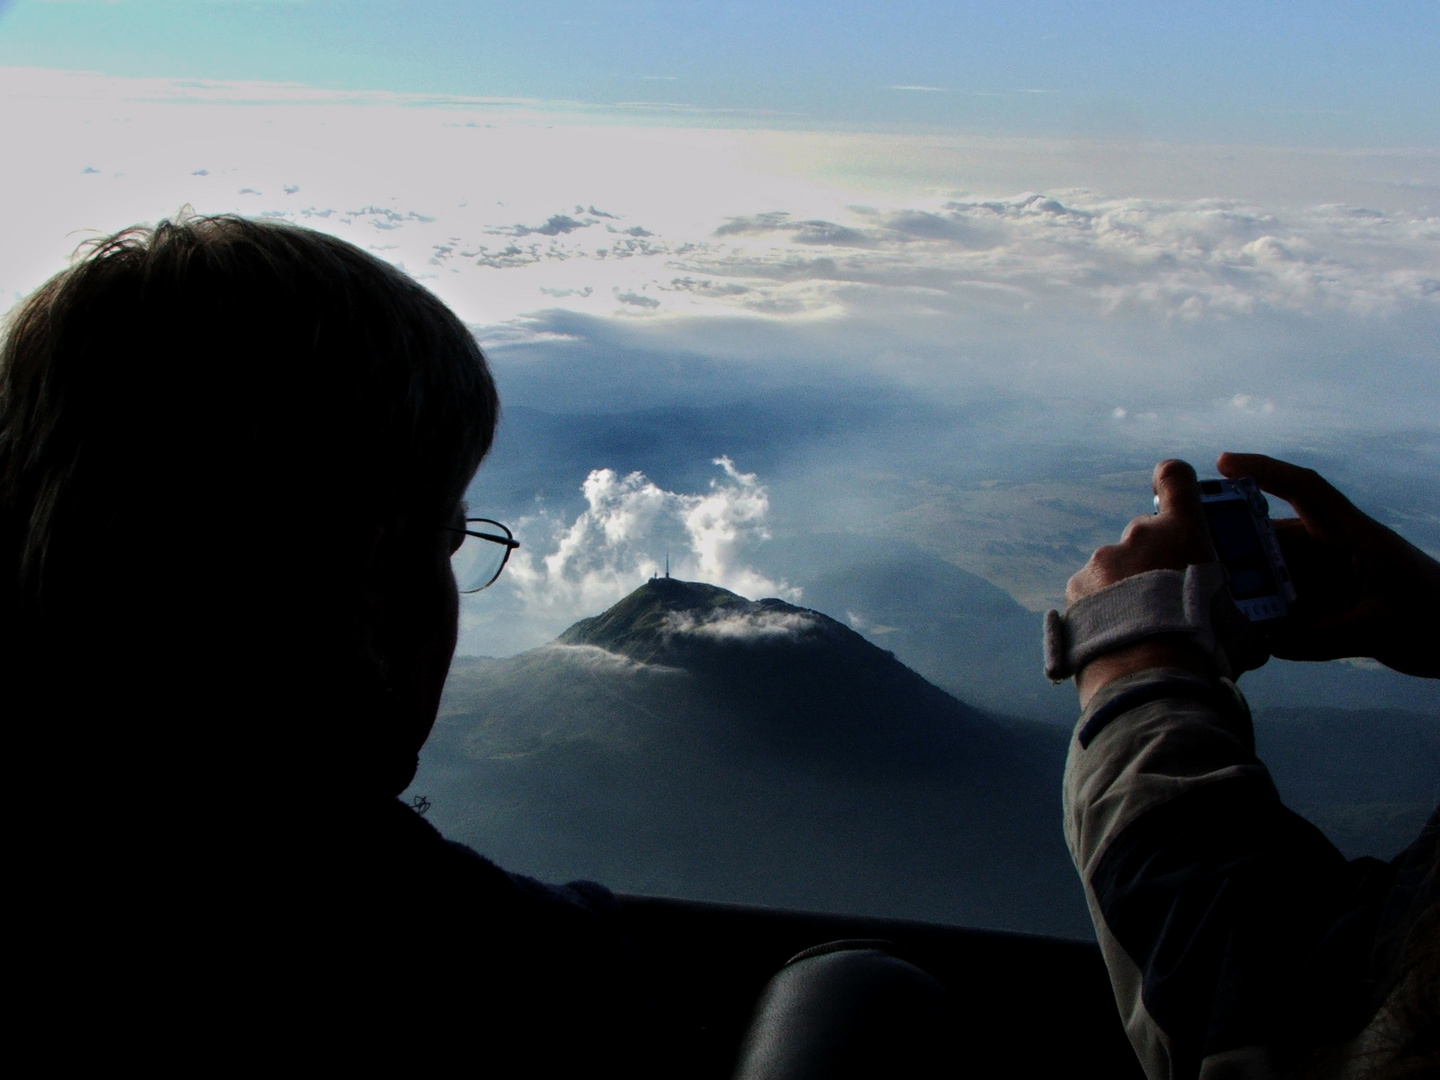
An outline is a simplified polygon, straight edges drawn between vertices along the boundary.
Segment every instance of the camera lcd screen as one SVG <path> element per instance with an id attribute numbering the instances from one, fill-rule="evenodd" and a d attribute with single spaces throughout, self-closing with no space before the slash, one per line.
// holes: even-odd
<path id="1" fill-rule="evenodd" d="M 1243 501 L 1227 500 L 1203 504 L 1217 554 L 1229 573 L 1231 592 L 1235 599 L 1242 600 L 1277 593 L 1275 581 L 1251 512 Z"/>

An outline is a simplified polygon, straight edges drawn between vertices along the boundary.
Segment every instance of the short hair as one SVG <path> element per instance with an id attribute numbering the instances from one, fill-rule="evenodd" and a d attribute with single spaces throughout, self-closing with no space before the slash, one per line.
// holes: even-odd
<path id="1" fill-rule="evenodd" d="M 498 414 L 497 392 L 481 351 L 466 327 L 438 298 L 400 271 L 343 240 L 287 223 L 184 215 L 152 227 L 133 227 L 89 245 L 71 267 L 50 280 L 10 313 L 0 348 L 0 616 L 14 631 L 72 613 L 77 593 L 122 576 L 185 574 L 213 559 L 228 560 L 217 572 L 253 583 L 285 561 L 286 539 L 336 529 L 359 518 L 402 530 L 410 524 L 434 524 L 463 491 L 491 444 Z"/>

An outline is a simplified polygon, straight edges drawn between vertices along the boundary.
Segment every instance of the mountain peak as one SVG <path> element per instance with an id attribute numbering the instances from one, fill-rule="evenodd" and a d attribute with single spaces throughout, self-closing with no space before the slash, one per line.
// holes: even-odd
<path id="1" fill-rule="evenodd" d="M 592 645 L 645 662 L 663 661 L 705 646 L 771 644 L 857 635 L 823 614 L 773 598 L 754 601 L 712 584 L 659 577 L 648 581 L 600 615 L 580 620 L 560 635 L 558 642 L 569 645 Z"/>
<path id="2" fill-rule="evenodd" d="M 875 745 L 866 752 L 904 756 L 926 729 L 977 719 L 975 713 L 848 627 L 822 613 L 773 598 L 753 601 L 711 584 L 656 577 L 599 615 L 576 623 L 558 638 L 559 645 L 591 645 L 642 663 L 680 669 L 722 691 L 756 721 L 800 739 L 832 740 L 843 728 L 866 744 L 878 739 L 889 746 Z M 879 716 L 890 716 L 882 734 L 875 721 Z"/>

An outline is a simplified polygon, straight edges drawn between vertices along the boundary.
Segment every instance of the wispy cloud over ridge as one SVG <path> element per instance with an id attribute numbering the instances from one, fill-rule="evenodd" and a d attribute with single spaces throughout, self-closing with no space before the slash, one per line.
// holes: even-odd
<path id="1" fill-rule="evenodd" d="M 767 609 L 747 612 L 721 612 L 702 617 L 690 612 L 668 612 L 663 628 L 666 633 L 683 636 L 692 636 L 732 642 L 757 642 L 781 639 L 795 640 L 818 627 L 818 620 L 808 611 L 784 611 Z"/>

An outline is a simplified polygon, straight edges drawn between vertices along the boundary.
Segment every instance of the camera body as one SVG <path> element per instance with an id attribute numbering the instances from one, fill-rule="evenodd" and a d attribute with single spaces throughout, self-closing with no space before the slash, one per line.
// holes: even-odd
<path id="1" fill-rule="evenodd" d="M 1237 607 L 1254 623 L 1283 618 L 1296 598 L 1296 590 L 1270 519 L 1268 502 L 1253 478 L 1209 479 L 1199 481 L 1202 504 L 1218 559 L 1227 569 L 1231 594 Z"/>

